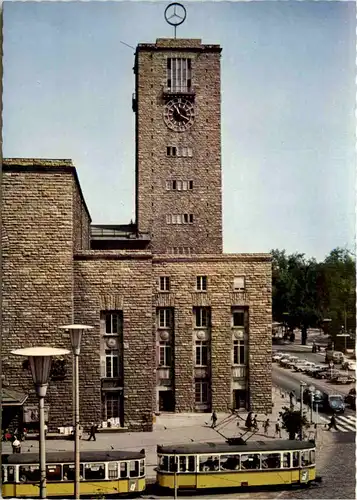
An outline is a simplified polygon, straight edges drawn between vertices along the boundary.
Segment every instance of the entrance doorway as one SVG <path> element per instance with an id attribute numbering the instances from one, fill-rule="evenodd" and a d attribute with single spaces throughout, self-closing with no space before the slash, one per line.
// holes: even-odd
<path id="1" fill-rule="evenodd" d="M 159 393 L 159 411 L 169 412 L 173 412 L 175 408 L 174 395 L 173 391 L 171 390 L 160 390 Z"/>
<path id="2" fill-rule="evenodd" d="M 246 390 L 238 389 L 234 389 L 233 392 L 233 409 L 237 410 L 242 409 L 246 409 L 247 405 L 247 392 Z"/>

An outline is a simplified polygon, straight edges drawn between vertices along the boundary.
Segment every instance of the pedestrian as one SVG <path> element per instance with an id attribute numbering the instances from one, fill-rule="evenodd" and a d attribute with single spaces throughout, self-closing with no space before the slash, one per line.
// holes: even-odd
<path id="1" fill-rule="evenodd" d="M 258 429 L 257 414 L 256 413 L 252 421 L 252 426 L 255 430 L 259 430 Z"/>
<path id="2" fill-rule="evenodd" d="M 295 395 L 294 391 L 292 391 L 289 393 L 290 405 L 290 406 L 294 406 L 294 401 Z"/>
<path id="3" fill-rule="evenodd" d="M 331 417 L 330 422 L 328 425 L 328 429 L 330 432 L 331 428 L 334 428 L 337 432 L 338 430 L 336 424 L 336 420 L 335 415 L 334 413 Z"/>
<path id="4" fill-rule="evenodd" d="M 279 420 L 278 420 L 275 425 L 275 433 L 274 437 L 277 436 L 280 438 L 281 438 L 281 430 Z"/>
<path id="5" fill-rule="evenodd" d="M 12 447 L 13 453 L 20 453 L 21 451 L 21 442 L 18 440 L 16 434 L 12 443 Z"/>
<path id="6" fill-rule="evenodd" d="M 96 431 L 96 427 L 92 421 L 90 429 L 90 434 L 88 440 L 89 441 L 93 438 L 94 441 L 96 441 L 96 437 L 95 435 Z"/>
<path id="7" fill-rule="evenodd" d="M 253 413 L 251 410 L 248 414 L 248 415 L 245 422 L 245 427 L 247 427 L 249 431 L 250 431 L 253 425 Z"/>
<path id="8" fill-rule="evenodd" d="M 214 409 L 211 416 L 212 423 L 211 426 L 211 428 L 215 428 L 217 420 L 217 415 Z"/>
<path id="9" fill-rule="evenodd" d="M 267 436 L 268 434 L 269 429 L 270 425 L 270 422 L 268 418 L 264 423 L 263 426 L 264 432 Z"/>
<path id="10" fill-rule="evenodd" d="M 48 431 L 48 427 L 46 423 L 44 426 L 44 431 L 46 437 Z"/>

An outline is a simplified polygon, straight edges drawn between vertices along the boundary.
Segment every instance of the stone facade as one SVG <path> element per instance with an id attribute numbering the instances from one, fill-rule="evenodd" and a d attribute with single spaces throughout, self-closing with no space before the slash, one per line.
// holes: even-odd
<path id="1" fill-rule="evenodd" d="M 57 327 L 74 322 L 94 326 L 83 336 L 80 361 L 80 412 L 83 425 L 117 419 L 121 427 L 131 430 L 152 430 L 152 413 L 159 411 L 224 411 L 244 405 L 255 412 L 268 412 L 271 408 L 271 258 L 269 254 L 222 254 L 220 104 L 220 46 L 202 45 L 200 40 L 159 40 L 154 44 L 139 44 L 136 54 L 136 201 L 137 207 L 136 238 L 148 233 L 151 249 L 121 249 L 126 242 L 106 239 L 102 249 L 99 239 L 91 247 L 91 219 L 82 194 L 76 171 L 70 160 L 8 159 L 3 161 L 3 349 L 5 382 L 12 387 L 30 395 L 28 403 L 36 402 L 29 374 L 18 358 L 10 354 L 12 349 L 37 345 L 70 346 L 69 335 Z M 72 423 L 72 359 L 68 355 L 65 376 L 51 380 L 46 401 L 50 408 L 49 425 L 51 430 Z M 195 122 L 183 132 L 174 132 L 164 123 L 163 112 L 169 99 L 182 96 L 195 104 Z M 168 58 L 191 61 L 192 88 L 183 95 L 166 91 Z M 168 224 L 166 215 L 175 214 L 193 214 L 193 222 Z M 169 155 L 167 147 L 192 148 L 192 155 Z M 193 181 L 184 189 L 167 189 L 167 183 L 176 180 Z M 190 255 L 172 255 L 175 249 L 189 249 Z"/>
<path id="2" fill-rule="evenodd" d="M 151 233 L 151 245 L 153 253 L 170 253 L 175 249 L 190 249 L 189 253 L 222 253 L 222 222 L 220 108 L 220 47 L 216 45 L 203 45 L 200 40 L 158 39 L 156 44 L 138 44 L 135 65 L 136 79 L 137 195 L 136 206 L 139 231 Z M 163 117 L 166 104 L 174 97 L 190 100 L 193 104 L 195 117 L 193 125 L 187 130 L 179 133 L 169 129 L 166 125 Z M 179 93 L 172 91 L 165 92 L 167 85 L 167 58 L 176 58 L 189 59 L 191 64 L 192 84 L 187 92 Z M 183 224 L 168 224 L 165 217 L 172 214 L 192 214 L 194 222 Z M 172 180 L 192 182 L 193 188 L 186 190 L 168 190 L 166 184 Z M 179 150 L 185 147 L 192 148 L 192 157 L 179 156 Z M 177 156 L 168 156 L 167 151 L 168 146 L 177 148 Z"/>

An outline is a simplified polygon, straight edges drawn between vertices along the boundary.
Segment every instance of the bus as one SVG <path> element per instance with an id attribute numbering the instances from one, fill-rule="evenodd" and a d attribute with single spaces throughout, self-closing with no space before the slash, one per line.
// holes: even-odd
<path id="1" fill-rule="evenodd" d="M 117 496 L 121 494 L 138 494 L 146 489 L 145 472 L 145 449 L 139 452 L 125 451 L 113 451 L 83 451 L 80 455 L 80 494 L 84 496 L 90 495 Z M 3 498 L 32 498 L 39 497 L 40 487 L 39 453 L 17 453 L 2 456 Z M 46 464 L 47 496 L 66 498 L 74 495 L 75 468 L 73 451 L 71 452 L 51 452 L 46 454 Z"/>
<path id="2" fill-rule="evenodd" d="M 158 466 L 156 470 L 158 486 L 162 488 L 202 490 L 206 488 L 228 488 L 291 485 L 309 486 L 313 482 L 322 480 L 316 476 L 315 451 L 315 443 L 311 441 L 281 440 L 275 440 L 266 442 L 260 441 L 243 444 L 213 443 L 192 443 L 181 445 L 157 446 Z"/>

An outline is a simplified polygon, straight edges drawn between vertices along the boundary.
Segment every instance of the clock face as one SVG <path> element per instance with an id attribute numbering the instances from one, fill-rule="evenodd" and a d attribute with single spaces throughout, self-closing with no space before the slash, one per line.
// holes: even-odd
<path id="1" fill-rule="evenodd" d="M 166 105 L 164 109 L 164 120 L 167 126 L 171 129 L 178 132 L 182 132 L 186 130 L 191 127 L 194 121 L 194 107 L 192 103 L 182 98 L 176 98 L 169 101 Z"/>

